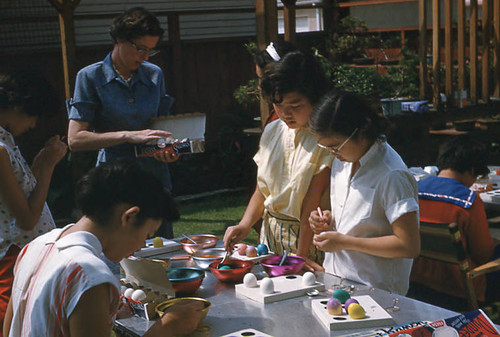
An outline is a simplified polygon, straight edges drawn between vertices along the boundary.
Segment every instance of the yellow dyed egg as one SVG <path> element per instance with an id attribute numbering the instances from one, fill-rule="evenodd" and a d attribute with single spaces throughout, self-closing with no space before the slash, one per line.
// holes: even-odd
<path id="1" fill-rule="evenodd" d="M 164 246 L 163 241 L 164 240 L 160 237 L 155 237 L 153 241 L 153 247 L 155 248 L 159 248 Z"/>
<path id="2" fill-rule="evenodd" d="M 351 303 L 349 306 L 348 315 L 353 319 L 362 319 L 366 317 L 365 311 L 362 306 L 357 303 Z"/>

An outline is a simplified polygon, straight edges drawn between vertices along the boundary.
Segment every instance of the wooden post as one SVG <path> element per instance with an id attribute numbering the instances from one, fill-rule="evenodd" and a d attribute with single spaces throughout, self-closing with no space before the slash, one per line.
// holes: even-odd
<path id="1" fill-rule="evenodd" d="M 277 39 L 278 33 L 277 5 L 276 1 L 260 0 L 256 0 L 256 13 L 257 35 L 257 41 L 258 49 L 261 50 L 265 49 L 269 42 Z"/>
<path id="2" fill-rule="evenodd" d="M 489 44 L 490 40 L 491 18 L 491 1 L 482 1 L 482 31 L 483 35 L 482 44 L 482 98 L 486 103 L 489 98 L 489 75 L 490 53 L 490 46 Z"/>
<path id="3" fill-rule="evenodd" d="M 296 0 L 281 0 L 284 5 L 284 34 L 285 40 L 289 41 L 295 44 L 296 42 Z"/>
<path id="4" fill-rule="evenodd" d="M 440 40 L 439 36 L 440 30 L 440 11 L 439 0 L 432 0 L 432 9 L 433 17 L 432 21 L 433 33 L 433 57 L 432 61 L 433 65 L 433 103 L 436 108 L 440 103 Z"/>
<path id="5" fill-rule="evenodd" d="M 178 13 L 170 13 L 167 15 L 168 27 L 168 38 L 172 48 L 173 69 L 177 70 L 174 74 L 174 81 L 176 101 L 176 108 L 179 113 L 185 113 L 184 108 L 184 100 L 183 96 L 184 92 L 182 71 L 183 67 L 182 49 L 181 47 L 180 30 L 179 17 Z"/>
<path id="6" fill-rule="evenodd" d="M 494 1 L 493 13 L 494 39 L 494 64 L 495 84 L 495 88 L 494 95 L 496 98 L 500 98 L 500 1 Z"/>
<path id="7" fill-rule="evenodd" d="M 459 96 L 461 93 L 465 88 L 465 0 L 457 0 L 457 40 L 458 72 L 458 84 Z"/>
<path id="8" fill-rule="evenodd" d="M 470 40 L 469 44 L 470 52 L 470 61 L 469 65 L 470 69 L 470 99 L 472 104 L 477 104 L 478 99 L 477 96 L 477 29 L 478 13 L 478 9 L 477 0 L 470 0 L 470 17 L 469 21 L 470 23 L 469 27 L 470 35 Z"/>
<path id="9" fill-rule="evenodd" d="M 420 89 L 420 99 L 425 99 L 426 95 L 427 87 L 427 31 L 426 24 L 427 20 L 426 5 L 426 0 L 419 0 L 419 63 L 419 67 Z"/>
<path id="10" fill-rule="evenodd" d="M 76 75 L 76 46 L 74 28 L 74 19 L 73 14 L 75 9 L 81 1 L 79 0 L 48 0 L 50 4 L 51 4 L 55 7 L 59 14 L 60 31 L 62 56 L 64 77 L 65 95 L 66 99 L 68 99 L 72 96 Z"/>
<path id="11" fill-rule="evenodd" d="M 452 25 L 451 0 L 444 0 L 445 28 L 445 51 L 444 55 L 445 61 L 445 89 L 448 105 L 453 99 L 453 89 L 452 76 L 453 72 L 452 51 Z"/>
<path id="12" fill-rule="evenodd" d="M 256 0 L 256 14 L 257 36 L 257 46 L 259 50 L 264 50 L 269 43 L 270 42 L 277 39 L 278 33 L 277 4 L 276 0 Z M 267 102 L 261 98 L 260 103 L 261 124 L 263 128 L 269 115 L 269 106 Z"/>

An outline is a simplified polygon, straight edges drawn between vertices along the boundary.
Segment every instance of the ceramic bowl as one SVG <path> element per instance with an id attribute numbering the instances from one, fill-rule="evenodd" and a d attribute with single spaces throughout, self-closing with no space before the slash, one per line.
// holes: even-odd
<path id="1" fill-rule="evenodd" d="M 155 307 L 155 311 L 157 312 L 160 317 L 162 317 L 166 310 L 176 303 L 187 301 L 198 301 L 203 303 L 204 304 L 204 308 L 202 310 L 202 318 L 203 320 L 206 316 L 210 308 L 211 304 L 208 300 L 202 298 L 194 297 L 182 297 L 180 298 L 176 298 L 170 299 L 159 304 Z"/>
<path id="2" fill-rule="evenodd" d="M 298 274 L 301 270 L 305 263 L 305 259 L 299 256 L 287 256 L 287 257 L 282 266 L 278 266 L 283 256 L 272 256 L 261 260 L 262 266 L 269 276 L 274 277 L 278 276 L 287 275 Z"/>
<path id="3" fill-rule="evenodd" d="M 247 261 L 235 259 L 229 259 L 225 261 L 224 265 L 227 265 L 231 267 L 231 269 L 218 269 L 217 266 L 219 263 L 219 261 L 215 261 L 210 264 L 209 268 L 213 275 L 219 280 L 223 282 L 242 282 L 244 275 L 250 271 L 254 264 L 252 261 Z"/>
<path id="4" fill-rule="evenodd" d="M 210 264 L 215 261 L 221 261 L 225 254 L 225 248 L 208 248 L 206 249 L 202 249 L 194 252 L 191 256 L 196 265 L 200 268 L 204 269 L 208 269 Z"/>
<path id="5" fill-rule="evenodd" d="M 218 240 L 218 236 L 207 234 L 202 234 L 198 235 L 190 235 L 189 237 L 197 243 L 197 244 L 192 243 L 191 241 L 186 238 L 182 238 L 179 242 L 180 242 L 183 248 L 187 253 L 191 254 L 200 249 L 212 248 L 216 246 Z"/>
<path id="6" fill-rule="evenodd" d="M 173 268 L 166 271 L 168 276 L 176 295 L 183 294 L 191 294 L 195 292 L 200 286 L 205 276 L 205 272 L 198 268 L 180 267 L 182 268 Z"/>

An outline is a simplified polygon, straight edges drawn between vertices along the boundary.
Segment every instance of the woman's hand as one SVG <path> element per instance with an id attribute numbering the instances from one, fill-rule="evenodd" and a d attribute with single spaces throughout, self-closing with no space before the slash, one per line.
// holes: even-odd
<path id="1" fill-rule="evenodd" d="M 319 234 L 315 234 L 313 237 L 313 243 L 319 250 L 327 252 L 335 252 L 340 251 L 345 249 L 344 241 L 346 237 L 346 235 L 339 233 L 335 231 L 326 231 Z"/>
<path id="2" fill-rule="evenodd" d="M 240 225 L 235 225 L 237 226 L 231 226 L 226 229 L 223 240 L 225 249 L 231 251 L 234 249 L 234 245 L 247 237 L 250 231 L 251 227 L 248 227 Z"/>
<path id="3" fill-rule="evenodd" d="M 66 143 L 62 142 L 59 135 L 57 135 L 52 137 L 46 142 L 44 147 L 38 153 L 33 160 L 33 165 L 34 171 L 44 165 L 48 165 L 52 167 L 56 165 L 65 155 L 68 147 Z"/>
<path id="4" fill-rule="evenodd" d="M 310 214 L 309 219 L 309 221 L 312 231 L 316 234 L 329 230 L 329 225 L 331 221 L 331 211 L 327 210 L 322 211 L 323 215 L 322 218 L 319 214 L 317 210 L 313 210 Z"/>
<path id="5" fill-rule="evenodd" d="M 167 138 L 171 136 L 171 132 L 161 130 L 144 129 L 146 130 L 130 131 L 122 131 L 125 133 L 125 137 L 128 143 L 141 144 L 149 141 L 156 140 L 162 138 Z"/>
<path id="6" fill-rule="evenodd" d="M 316 271 L 320 271 L 324 272 L 325 270 L 323 267 L 307 257 L 301 256 L 305 259 L 305 263 L 302 269 L 312 272 Z"/>
<path id="7" fill-rule="evenodd" d="M 154 154 L 153 158 L 157 160 L 158 161 L 169 163 L 171 163 L 177 161 L 179 158 L 181 156 L 174 151 L 172 150 L 168 150 L 166 151 L 161 151 Z"/>
<path id="8" fill-rule="evenodd" d="M 144 335 L 144 337 L 157 336 L 163 336 L 168 337 L 172 336 L 187 335 L 195 330 L 201 320 L 202 315 L 203 303 L 196 301 L 183 301 L 170 307 L 165 313 Z"/>

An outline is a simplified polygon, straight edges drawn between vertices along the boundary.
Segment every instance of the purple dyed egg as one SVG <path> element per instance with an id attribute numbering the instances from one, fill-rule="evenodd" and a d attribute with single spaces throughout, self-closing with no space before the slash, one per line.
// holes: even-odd
<path id="1" fill-rule="evenodd" d="M 355 303 L 359 304 L 359 303 L 356 299 L 352 298 L 350 298 L 345 301 L 344 307 L 346 311 L 346 313 L 349 313 L 348 308 L 350 304 Z"/>
<path id="2" fill-rule="evenodd" d="M 342 315 L 342 306 L 339 300 L 335 298 L 330 298 L 327 303 L 326 308 L 327 306 L 327 310 L 330 315 Z"/>

